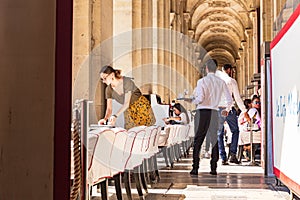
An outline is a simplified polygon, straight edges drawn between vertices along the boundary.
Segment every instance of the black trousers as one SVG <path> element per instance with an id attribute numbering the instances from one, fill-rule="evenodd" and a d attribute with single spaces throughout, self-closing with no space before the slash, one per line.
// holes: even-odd
<path id="1" fill-rule="evenodd" d="M 198 109 L 195 116 L 194 120 L 195 136 L 194 140 L 193 161 L 193 169 L 198 170 L 200 160 L 199 155 L 201 148 L 201 147 L 206 136 L 209 136 L 211 141 L 212 146 L 211 159 L 210 163 L 211 167 L 211 171 L 216 171 L 217 167 L 217 163 L 219 159 L 219 153 L 217 136 L 218 126 L 218 112 L 217 110 L 207 109 Z"/>

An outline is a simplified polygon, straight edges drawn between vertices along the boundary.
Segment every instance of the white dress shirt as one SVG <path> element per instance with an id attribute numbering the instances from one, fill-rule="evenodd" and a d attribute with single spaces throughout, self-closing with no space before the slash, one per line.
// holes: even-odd
<path id="1" fill-rule="evenodd" d="M 228 88 L 231 95 L 233 95 L 234 99 L 236 102 L 239 108 L 242 112 L 247 112 L 247 110 L 243 102 L 243 101 L 240 96 L 237 83 L 235 79 L 231 78 L 227 73 L 217 70 L 216 75 L 217 76 L 224 80 Z M 226 100 L 225 96 L 222 96 L 219 106 L 221 107 L 225 107 L 226 105 Z M 234 101 L 232 105 L 233 107 L 234 103 Z"/>
<path id="2" fill-rule="evenodd" d="M 224 94 L 226 111 L 230 110 L 233 103 L 233 101 L 230 92 L 227 87 L 225 82 L 214 74 L 215 73 L 208 73 L 206 77 L 204 77 L 199 80 L 198 80 L 196 89 L 194 91 L 194 98 L 193 103 L 197 105 L 197 109 L 209 109 L 218 110 L 219 104 L 223 93 Z"/>

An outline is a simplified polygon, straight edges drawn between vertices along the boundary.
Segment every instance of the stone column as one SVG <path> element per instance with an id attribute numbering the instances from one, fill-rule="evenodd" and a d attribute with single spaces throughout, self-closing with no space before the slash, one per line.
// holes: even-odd
<path id="1" fill-rule="evenodd" d="M 240 72 L 239 76 L 240 78 L 239 82 L 241 87 L 240 87 L 244 92 L 246 95 L 247 91 L 245 89 L 246 84 L 245 77 L 245 69 L 246 71 L 245 61 L 244 50 L 243 48 L 245 44 L 246 43 L 242 41 L 241 43 L 241 47 L 243 47 L 239 49 L 238 54 L 240 58 Z"/>
<path id="2" fill-rule="evenodd" d="M 189 53 L 189 48 L 188 41 L 189 43 L 188 36 L 188 27 L 190 16 L 189 18 L 189 13 L 185 13 L 183 9 L 184 9 L 183 1 L 182 3 L 181 1 L 180 7 L 180 11 L 181 21 L 180 19 L 181 25 L 181 37 L 180 39 L 181 43 L 180 48 L 181 52 L 180 53 L 181 65 L 182 73 L 180 74 L 181 84 L 182 84 L 180 93 L 182 93 L 189 92 L 187 93 L 188 95 L 190 91 L 189 76 L 190 71 L 188 62 L 189 58 L 188 59 Z M 190 104 L 186 102 L 182 102 L 183 106 L 187 109 L 189 109 Z"/>
<path id="3" fill-rule="evenodd" d="M 193 48 L 192 39 L 194 36 L 194 31 L 190 30 L 189 29 L 187 34 L 189 39 L 188 44 L 188 64 L 187 62 L 188 66 L 188 79 L 190 86 L 191 84 L 192 89 L 195 87 L 194 82 L 194 70 L 195 68 L 193 64 L 193 52 L 194 54 Z M 190 93 L 194 92 L 192 90 L 191 89 Z"/>
<path id="4" fill-rule="evenodd" d="M 189 93 L 191 89 L 190 88 L 189 76 L 190 72 L 189 59 L 189 51 L 188 28 L 190 17 L 189 13 L 183 13 L 183 24 L 182 28 L 183 38 L 183 48 L 182 46 L 183 54 L 183 76 L 184 78 L 183 85 L 184 83 L 183 88 L 188 90 Z"/>
<path id="5" fill-rule="evenodd" d="M 142 30 L 141 32 L 142 24 L 142 1 L 138 0 L 132 0 L 132 45 L 133 49 L 132 54 L 132 77 L 134 77 L 134 80 L 137 85 L 137 86 L 141 86 L 142 82 L 142 68 L 141 70 L 142 62 L 142 49 L 141 51 L 142 45 Z"/>
<path id="6" fill-rule="evenodd" d="M 153 47 L 152 52 L 153 55 L 152 68 L 153 79 L 152 84 L 152 92 L 155 94 L 159 94 L 160 96 L 159 87 L 159 82 L 158 84 L 160 74 L 160 70 L 159 61 L 163 60 L 164 59 L 160 57 L 163 56 L 163 55 L 159 49 L 162 46 L 163 42 L 158 29 L 159 24 L 161 25 L 164 23 L 160 21 L 158 12 L 160 8 L 158 4 L 159 3 L 158 0 L 153 0 L 152 3 L 152 25 L 153 30 L 152 47 Z M 160 56 L 159 54 L 160 52 Z"/>
<path id="7" fill-rule="evenodd" d="M 247 40 L 247 57 L 247 61 L 248 65 L 247 65 L 246 84 L 251 84 L 251 78 L 253 75 L 253 69 L 254 65 L 253 60 L 253 29 L 246 29 L 245 34 L 246 32 Z"/>
<path id="8" fill-rule="evenodd" d="M 171 30 L 172 32 L 170 25 L 170 0 L 163 0 L 164 4 L 164 26 L 165 30 L 164 35 L 164 50 L 165 48 L 164 55 L 164 64 L 165 68 L 164 75 L 164 84 L 165 88 L 164 97 L 165 102 L 169 104 L 171 100 L 171 76 L 171 68 L 172 70 L 171 61 Z"/>
<path id="9" fill-rule="evenodd" d="M 152 38 L 153 34 L 151 29 L 149 28 L 152 28 L 152 1 L 150 0 L 143 0 L 142 3 L 142 29 L 143 27 L 142 34 L 142 67 L 142 92 L 145 93 L 152 93 L 152 83 L 153 79 L 152 74 L 153 76 L 152 61 L 153 63 Z M 143 30 L 146 29 L 146 31 Z"/>
<path id="10" fill-rule="evenodd" d="M 184 56 L 183 51 L 184 51 L 183 46 L 184 41 L 183 40 L 184 37 L 183 32 L 183 25 L 184 21 L 183 16 L 183 10 L 182 1 L 178 1 L 178 0 L 176 2 L 176 46 L 177 44 L 176 51 L 176 72 L 177 70 L 176 77 L 176 84 L 177 82 L 176 89 L 176 98 L 179 94 L 183 94 L 184 88 L 183 78 L 184 76 L 184 66 L 183 59 L 184 61 L 183 54 Z"/>
<path id="11" fill-rule="evenodd" d="M 194 72 L 195 72 L 197 73 L 193 73 L 194 79 L 194 83 L 195 87 L 196 87 L 198 79 L 203 75 L 201 74 L 199 68 L 200 70 L 200 63 L 202 62 L 198 62 L 198 59 L 200 55 L 200 51 L 199 53 L 197 50 L 198 43 L 194 42 L 196 43 L 193 43 L 192 54 L 193 58 L 192 57 L 193 62 Z"/>
<path id="12" fill-rule="evenodd" d="M 157 74 L 158 86 L 157 93 L 161 96 L 162 100 L 166 102 L 168 100 L 166 99 L 165 98 L 165 85 L 164 81 L 165 73 L 169 73 L 165 70 L 164 61 L 165 63 L 165 55 L 164 51 L 165 47 L 165 39 L 164 34 L 166 34 L 164 30 L 165 26 L 165 20 L 164 22 L 165 12 L 170 13 L 165 10 L 165 1 L 163 0 L 158 0 L 153 2 L 157 2 L 157 25 L 155 28 L 157 27 L 157 45 L 158 49 L 157 52 L 158 60 L 157 58 L 158 64 L 158 69 Z"/>
<path id="13" fill-rule="evenodd" d="M 257 28 L 257 13 L 255 12 L 251 12 L 250 15 L 250 19 L 252 20 L 253 28 L 252 38 L 253 44 L 252 43 L 253 51 L 253 73 L 257 73 L 258 71 L 259 66 L 257 65 L 259 64 L 258 59 L 259 54 L 258 51 L 258 39 L 259 35 Z"/>
<path id="14" fill-rule="evenodd" d="M 175 99 L 176 95 L 176 85 L 177 87 L 176 80 L 176 75 L 177 57 L 176 53 L 177 47 L 176 32 L 177 26 L 176 19 L 176 15 L 173 15 L 174 17 L 171 24 L 172 24 L 171 31 L 171 67 L 171 84 L 170 89 L 171 91 L 170 96 L 171 100 Z"/>
<path id="15" fill-rule="evenodd" d="M 242 78 L 241 73 L 242 75 L 242 69 L 241 62 L 240 58 L 237 58 L 236 61 L 236 71 L 237 69 L 236 77 L 236 81 L 237 81 L 240 94 L 245 94 L 244 89 L 242 88 L 244 88 L 242 84 Z"/>
<path id="16" fill-rule="evenodd" d="M 249 67 L 248 62 L 247 42 L 246 41 L 242 41 L 241 44 L 243 50 L 242 54 L 242 58 L 243 74 L 243 86 L 245 87 L 248 83 L 248 71 L 247 71 Z"/>
<path id="17" fill-rule="evenodd" d="M 200 78 L 200 74 L 198 68 L 199 70 L 198 63 L 198 62 L 195 56 L 195 52 L 193 50 L 192 55 L 192 66 L 193 64 L 192 69 L 192 84 L 194 87 L 195 88 L 197 84 L 198 79 Z"/>
<path id="18" fill-rule="evenodd" d="M 133 11 L 133 0 L 114 0 L 113 3 L 113 59 L 114 57 L 113 63 L 113 67 L 122 69 L 122 74 L 128 76 L 132 76 L 132 54 L 133 44 L 132 37 L 133 17 L 132 15 Z"/>
<path id="19" fill-rule="evenodd" d="M 89 75 L 90 67 L 90 63 L 88 57 L 91 51 L 91 21 L 90 12 L 91 6 L 90 1 L 78 0 L 74 0 L 73 3 L 73 55 L 73 59 L 72 75 L 73 73 L 72 82 L 72 102 L 74 103 L 76 99 L 89 99 L 89 87 L 90 79 Z"/>
<path id="20" fill-rule="evenodd" d="M 260 42 L 262 43 L 265 41 L 271 41 L 272 39 L 273 21 L 274 21 L 273 17 L 273 13 L 272 2 L 268 0 L 260 0 Z"/>
<path id="21" fill-rule="evenodd" d="M 93 101 L 94 106 L 95 114 L 90 116 L 90 122 L 95 123 L 100 119 L 104 117 L 106 109 L 106 105 L 104 84 L 100 81 L 99 76 L 99 72 L 103 65 L 112 64 L 113 58 L 113 51 L 112 53 L 113 46 L 113 42 L 112 38 L 113 34 L 113 6 L 112 1 L 103 1 L 97 0 L 92 2 L 91 11 L 91 51 L 90 58 L 91 66 L 89 74 L 90 74 L 90 82 L 89 86 L 90 90 L 90 97 L 89 99 Z M 93 110 L 89 112 L 94 112 Z"/>

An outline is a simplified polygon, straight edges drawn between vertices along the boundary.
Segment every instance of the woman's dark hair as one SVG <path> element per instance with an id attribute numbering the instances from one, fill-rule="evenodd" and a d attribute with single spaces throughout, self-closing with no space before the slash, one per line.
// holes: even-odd
<path id="1" fill-rule="evenodd" d="M 230 68 L 231 70 L 233 68 L 231 64 L 224 64 L 223 69 L 226 70 Z"/>
<path id="2" fill-rule="evenodd" d="M 181 112 L 185 113 L 185 114 L 187 118 L 187 123 L 189 123 L 190 122 L 188 114 L 185 108 L 179 103 L 175 103 L 175 104 L 176 105 L 172 106 Z"/>
<path id="3" fill-rule="evenodd" d="M 120 79 L 122 77 L 121 74 L 121 70 L 112 68 L 112 67 L 108 65 L 104 65 L 106 66 L 103 66 L 99 73 L 99 74 L 104 73 L 110 75 L 108 74 L 114 73 L 115 77 L 118 79 Z"/>
<path id="4" fill-rule="evenodd" d="M 252 101 L 251 99 L 246 99 L 244 100 L 244 104 L 247 110 L 248 109 L 250 108 L 249 105 L 250 103 L 251 105 Z"/>
<path id="5" fill-rule="evenodd" d="M 252 100 L 252 101 L 256 99 L 260 99 L 261 98 L 257 95 L 253 95 Z"/>
<path id="6" fill-rule="evenodd" d="M 260 102 L 260 97 L 258 95 L 254 95 L 252 98 L 252 101 L 250 102 L 254 102 L 255 100 L 259 100 Z M 256 107 L 256 111 L 257 109 L 260 115 L 261 113 L 261 109 L 259 108 L 258 110 Z"/>

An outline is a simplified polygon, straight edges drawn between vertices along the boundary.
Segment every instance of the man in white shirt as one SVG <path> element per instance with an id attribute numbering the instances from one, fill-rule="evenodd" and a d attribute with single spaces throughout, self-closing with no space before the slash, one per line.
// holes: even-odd
<path id="1" fill-rule="evenodd" d="M 231 145 L 230 143 L 229 156 L 230 156 L 229 161 L 236 164 L 240 164 L 236 156 L 239 136 L 238 117 L 236 109 L 234 107 L 234 102 L 231 106 L 231 109 L 226 117 L 221 115 L 221 112 L 227 107 L 226 100 L 223 96 L 219 105 L 219 119 L 218 140 L 219 150 L 223 165 L 228 165 L 227 157 L 224 145 L 224 122 L 226 121 L 229 126 L 231 133 L 232 131 Z M 244 118 L 249 119 L 246 108 L 240 96 L 236 80 L 230 77 L 232 70 L 232 66 L 229 64 L 225 64 L 223 67 L 222 72 L 217 70 L 216 75 L 224 80 L 229 90 L 231 95 L 233 95 L 234 99 L 242 113 L 244 113 Z"/>
<path id="2" fill-rule="evenodd" d="M 199 164 L 200 160 L 199 155 L 202 144 L 207 134 L 209 134 L 211 140 L 212 148 L 211 159 L 210 163 L 211 167 L 211 171 L 210 174 L 217 175 L 217 162 L 219 158 L 219 154 L 217 138 L 218 122 L 218 106 L 221 99 L 223 93 L 227 101 L 226 108 L 223 114 L 227 116 L 227 111 L 231 110 L 232 99 L 229 91 L 224 81 L 215 75 L 217 67 L 217 60 L 207 60 L 206 66 L 207 76 L 198 80 L 196 89 L 194 91 L 194 98 L 192 102 L 197 105 L 196 114 L 194 120 L 195 136 L 194 140 L 193 161 L 193 168 L 190 173 L 192 175 L 198 175 Z"/>

